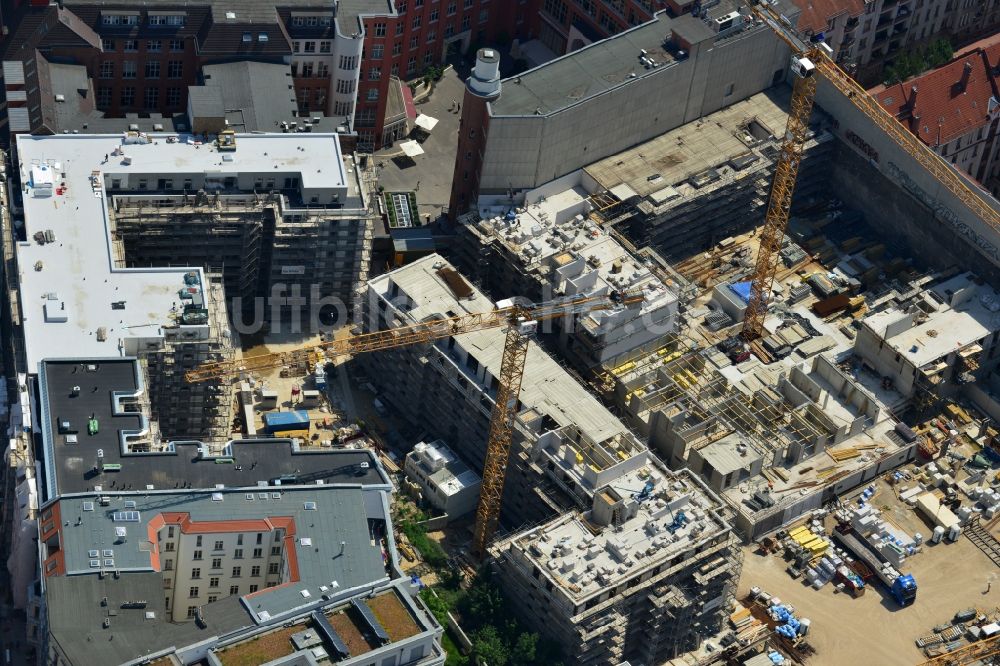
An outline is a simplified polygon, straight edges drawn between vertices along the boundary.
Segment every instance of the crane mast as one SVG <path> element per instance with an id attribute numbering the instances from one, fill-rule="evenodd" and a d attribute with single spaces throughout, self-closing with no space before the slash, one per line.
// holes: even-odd
<path id="1" fill-rule="evenodd" d="M 801 161 L 816 90 L 815 67 L 808 58 L 799 58 L 795 68 L 799 77 L 794 83 L 791 107 L 774 177 L 751 285 L 750 295 L 745 314 L 742 332 L 743 338 L 749 342 L 762 336 L 768 301 L 777 269 L 782 241 L 789 219 L 793 193 Z"/>
<path id="2" fill-rule="evenodd" d="M 517 411 L 518 398 L 523 377 L 529 344 L 528 332 L 518 326 L 528 326 L 525 322 L 519 325 L 511 325 L 507 331 L 500 372 L 499 385 L 491 416 L 479 503 L 477 509 L 472 553 L 480 559 L 485 556 L 488 543 L 496 530 L 499 519 L 502 495 L 510 452 L 514 421 Z"/>

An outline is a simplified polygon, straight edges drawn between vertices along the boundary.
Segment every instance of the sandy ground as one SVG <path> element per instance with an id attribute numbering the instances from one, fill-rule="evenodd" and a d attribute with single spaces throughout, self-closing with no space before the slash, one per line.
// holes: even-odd
<path id="1" fill-rule="evenodd" d="M 998 570 L 964 535 L 958 542 L 927 546 L 922 553 L 910 559 L 909 573 L 914 575 L 918 584 L 918 595 L 915 605 L 902 609 L 876 585 L 856 600 L 845 594 L 834 593 L 832 583 L 817 591 L 791 578 L 784 570 L 787 564 L 778 556 L 763 556 L 747 551 L 739 591 L 741 599 L 752 586 L 757 586 L 795 606 L 797 615 L 813 620 L 810 641 L 817 653 L 809 661 L 809 666 L 839 666 L 850 664 L 887 666 L 917 664 L 925 658 L 914 644 L 916 638 L 930 632 L 932 627 L 949 620 L 957 610 L 970 607 L 991 608 L 1000 604 L 1000 584 L 993 585 L 989 594 L 984 594 L 988 582 L 998 579 Z"/>

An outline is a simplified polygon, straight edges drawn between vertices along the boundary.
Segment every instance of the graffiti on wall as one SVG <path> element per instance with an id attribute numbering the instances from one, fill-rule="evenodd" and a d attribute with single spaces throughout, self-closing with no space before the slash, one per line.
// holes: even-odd
<path id="1" fill-rule="evenodd" d="M 879 153 L 867 142 L 851 130 L 847 130 L 845 134 L 845 138 L 864 155 L 871 160 L 877 163 L 879 162 Z"/>
<path id="2" fill-rule="evenodd" d="M 950 209 L 929 194 L 912 179 L 906 172 L 890 161 L 887 168 L 889 176 L 900 184 L 926 206 L 932 210 L 935 217 L 945 222 L 951 226 L 962 236 L 971 242 L 982 252 L 996 261 L 1000 261 L 1000 250 L 997 245 L 984 237 L 962 220 Z"/>

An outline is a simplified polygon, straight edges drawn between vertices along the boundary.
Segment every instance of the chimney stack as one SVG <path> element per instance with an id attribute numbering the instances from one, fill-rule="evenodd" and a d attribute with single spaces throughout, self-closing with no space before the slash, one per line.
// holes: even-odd
<path id="1" fill-rule="evenodd" d="M 959 84 L 959 92 L 965 92 L 966 90 L 973 66 L 971 62 L 966 61 L 963 67 L 962 79 Z"/>

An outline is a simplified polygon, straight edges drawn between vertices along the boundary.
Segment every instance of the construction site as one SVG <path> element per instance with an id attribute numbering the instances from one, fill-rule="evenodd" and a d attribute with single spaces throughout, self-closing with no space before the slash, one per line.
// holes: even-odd
<path id="1" fill-rule="evenodd" d="M 35 647 L 58 663 L 76 663 L 60 641 L 87 645 L 68 610 L 103 600 L 130 610 L 134 594 L 148 594 L 176 645 L 114 643 L 107 663 L 122 663 L 128 650 L 169 663 L 444 663 L 442 619 L 423 605 L 422 583 L 489 570 L 518 618 L 560 649 L 566 663 L 684 666 L 874 663 L 970 664 L 1000 655 L 1000 498 L 1000 355 L 1000 291 L 981 227 L 1000 230 L 1000 213 L 857 88 L 817 44 L 799 42 L 769 3 L 736 13 L 749 27 L 775 30 L 794 54 L 787 86 L 770 86 L 643 142 L 621 146 L 540 186 L 483 193 L 458 222 L 445 254 L 428 254 L 380 275 L 371 267 L 372 232 L 380 217 L 377 175 L 335 135 L 249 133 L 22 136 L 17 139 L 17 204 L 4 210 L 6 274 L 16 380 L 10 464 L 17 465 L 21 528 L 14 533 L 11 569 L 21 606 L 34 613 Z M 678 40 L 714 44 L 705 20 L 685 16 L 671 31 L 663 62 L 638 56 L 644 71 L 689 62 Z M 408 525 L 395 530 L 390 495 L 403 487 L 415 497 Z M 209 585 L 201 587 L 202 536 L 235 533 L 217 541 Z M 250 578 L 262 578 L 241 593 L 243 539 L 256 540 Z M 430 567 L 424 538 L 431 527 L 443 533 L 439 568 Z M 109 611 L 102 629 L 130 624 Z M 451 617 L 449 635 L 472 641 Z M 133 522 L 150 538 L 127 541 Z M 928 181 L 942 200 L 927 203 Z M 199 647 L 206 626 L 218 635 Z"/>

